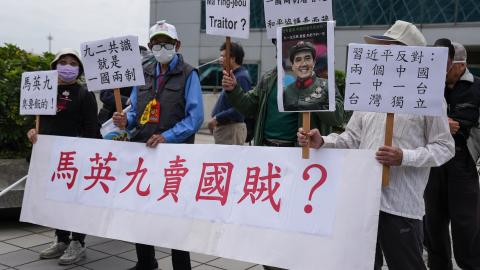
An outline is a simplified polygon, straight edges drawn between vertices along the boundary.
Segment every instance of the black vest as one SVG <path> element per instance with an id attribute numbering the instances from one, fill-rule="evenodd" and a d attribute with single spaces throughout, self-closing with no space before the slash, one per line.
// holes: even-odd
<path id="1" fill-rule="evenodd" d="M 144 111 L 146 106 L 153 98 L 155 94 L 154 92 L 155 76 L 156 66 L 157 62 L 147 64 L 143 66 L 145 78 L 145 85 L 138 88 L 136 110 L 137 108 L 137 129 L 132 135 L 132 141 L 141 142 L 145 142 L 154 134 L 159 134 L 173 127 L 186 117 L 185 112 L 186 103 L 185 98 L 185 86 L 187 79 L 191 72 L 196 70 L 188 64 L 184 62 L 182 56 L 178 54 L 178 61 L 176 66 L 167 74 L 165 74 L 163 86 L 159 84 L 156 97 L 160 104 L 160 119 L 159 123 L 147 123 L 144 125 L 140 125 L 140 119 Z M 192 135 L 182 143 L 194 143 L 194 135 Z"/>

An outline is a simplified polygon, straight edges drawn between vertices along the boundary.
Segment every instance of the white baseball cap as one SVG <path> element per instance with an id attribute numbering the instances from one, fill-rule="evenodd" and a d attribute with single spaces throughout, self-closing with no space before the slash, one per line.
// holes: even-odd
<path id="1" fill-rule="evenodd" d="M 165 35 L 173 39 L 178 40 L 178 37 L 177 32 L 175 26 L 172 25 L 165 22 L 167 21 L 164 20 L 160 20 L 162 21 L 158 21 L 150 28 L 149 33 L 149 39 L 151 40 L 154 36 L 161 35 Z"/>
<path id="2" fill-rule="evenodd" d="M 365 42 L 369 44 L 382 44 L 389 41 L 396 41 L 408 46 L 426 46 L 427 44 L 426 39 L 417 27 L 411 23 L 404 21 L 398 20 L 382 35 L 373 35 L 364 37 Z"/>
<path id="3" fill-rule="evenodd" d="M 466 63 L 467 61 L 467 53 L 465 47 L 461 44 L 456 42 L 452 42 L 452 44 L 455 50 L 455 54 L 454 56 L 453 63 Z"/>

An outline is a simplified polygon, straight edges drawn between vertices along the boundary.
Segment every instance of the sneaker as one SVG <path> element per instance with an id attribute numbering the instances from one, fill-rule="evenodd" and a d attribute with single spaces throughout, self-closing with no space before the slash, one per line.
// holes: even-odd
<path id="1" fill-rule="evenodd" d="M 86 248 L 82 246 L 80 242 L 78 241 L 72 240 L 62 256 L 60 257 L 59 262 L 60 265 L 69 265 L 75 263 L 79 261 L 85 257 L 85 252 Z"/>
<path id="2" fill-rule="evenodd" d="M 67 248 L 68 245 L 66 243 L 62 242 L 58 242 L 58 241 L 56 238 L 55 240 L 49 247 L 45 249 L 40 252 L 40 258 L 43 259 L 48 259 L 57 258 L 61 256 Z"/>

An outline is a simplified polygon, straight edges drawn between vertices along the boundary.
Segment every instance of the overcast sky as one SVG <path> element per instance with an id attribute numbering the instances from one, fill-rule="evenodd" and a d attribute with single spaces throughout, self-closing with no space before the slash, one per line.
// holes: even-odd
<path id="1" fill-rule="evenodd" d="M 80 50 L 80 43 L 124 35 L 138 35 L 140 45 L 146 45 L 148 37 L 149 19 L 149 0 L 0 0 L 0 44 L 12 43 L 25 50 L 36 53 L 41 53 L 48 50 L 48 36 L 50 32 L 52 36 L 52 52 L 54 53 L 61 48 L 70 47 Z"/>

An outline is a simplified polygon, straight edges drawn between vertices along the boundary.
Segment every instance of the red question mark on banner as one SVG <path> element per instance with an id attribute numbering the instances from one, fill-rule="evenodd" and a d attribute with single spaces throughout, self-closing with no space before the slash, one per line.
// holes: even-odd
<path id="1" fill-rule="evenodd" d="M 308 179 L 309 181 L 310 177 L 309 171 L 314 168 L 319 169 L 321 172 L 321 177 L 317 183 L 311 188 L 308 199 L 311 202 L 314 193 L 320 186 L 324 184 L 327 178 L 327 173 L 326 169 L 322 165 L 316 164 L 312 164 L 305 169 L 303 173 L 303 180 L 307 181 Z M 313 208 L 311 204 L 309 203 L 304 207 L 304 212 L 308 214 L 312 212 Z"/>

